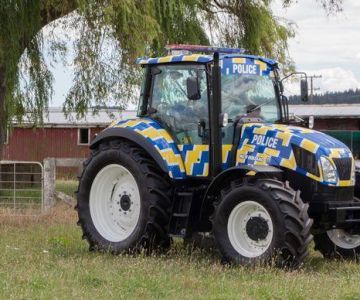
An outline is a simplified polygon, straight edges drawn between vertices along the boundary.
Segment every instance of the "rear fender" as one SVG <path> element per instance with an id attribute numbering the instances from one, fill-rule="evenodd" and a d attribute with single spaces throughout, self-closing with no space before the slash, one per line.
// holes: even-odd
<path id="1" fill-rule="evenodd" d="M 136 120 L 128 120 L 130 121 L 116 123 L 98 134 L 92 143 L 90 147 L 92 149 L 96 148 L 98 144 L 105 140 L 109 140 L 117 138 L 123 138 L 131 141 L 135 143 L 145 150 L 155 161 L 164 172 L 169 174 L 170 178 L 177 179 L 181 179 L 185 178 L 185 168 L 180 153 L 170 135 L 155 122 L 147 119 L 138 119 Z"/>

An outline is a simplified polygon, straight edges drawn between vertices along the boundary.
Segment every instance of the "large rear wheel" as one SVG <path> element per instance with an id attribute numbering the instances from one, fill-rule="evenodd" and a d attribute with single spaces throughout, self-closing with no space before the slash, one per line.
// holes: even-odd
<path id="1" fill-rule="evenodd" d="M 245 178 L 240 180 L 231 182 L 229 186 L 223 190 L 215 207 L 213 218 L 213 232 L 216 243 L 225 261 L 243 265 L 250 265 L 274 263 L 278 266 L 296 267 L 301 264 L 308 254 L 308 245 L 312 239 L 310 232 L 312 221 L 308 216 L 307 211 L 308 205 L 303 203 L 298 192 L 293 191 L 288 185 L 273 179 L 265 179 Z"/>
<path id="2" fill-rule="evenodd" d="M 98 149 L 94 150 L 89 158 L 85 163 L 84 170 L 80 179 L 77 197 L 77 207 L 80 225 L 83 231 L 83 236 L 90 243 L 90 249 L 95 249 L 117 253 L 125 251 L 138 251 L 144 248 L 150 250 L 156 248 L 163 248 L 169 246 L 170 240 L 167 234 L 167 225 L 169 221 L 169 215 L 171 190 L 168 175 L 163 173 L 153 160 L 148 156 L 146 152 L 135 144 L 127 141 L 113 140 L 99 145 Z"/>

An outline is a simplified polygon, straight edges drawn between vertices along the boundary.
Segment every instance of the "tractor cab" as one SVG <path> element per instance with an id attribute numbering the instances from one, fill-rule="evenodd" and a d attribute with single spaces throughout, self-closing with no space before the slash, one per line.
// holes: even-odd
<path id="1" fill-rule="evenodd" d="M 206 47 L 200 46 L 178 45 L 172 45 L 167 48 L 172 52 L 176 51 L 177 55 L 171 55 L 161 58 L 139 59 L 138 63 L 144 66 L 147 74 L 143 86 L 145 90 L 147 86 L 149 93 L 141 93 L 139 113 L 140 116 L 149 116 L 159 121 L 172 133 L 178 144 L 208 144 L 210 137 L 210 106 L 216 106 L 213 89 L 214 81 L 212 70 L 214 63 L 213 55 L 196 54 L 192 52 L 213 53 L 219 51 L 220 55 L 218 63 L 220 68 L 219 88 L 221 95 L 220 109 L 222 114 L 222 144 L 231 144 L 234 133 L 234 123 L 242 117 L 251 118 L 259 122 L 275 123 L 287 120 L 285 105 L 280 96 L 280 90 L 276 63 L 269 59 L 243 54 L 244 49 Z"/>
<path id="2" fill-rule="evenodd" d="M 242 124 L 258 123 L 271 124 L 287 123 L 289 119 L 287 99 L 282 94 L 283 88 L 279 76 L 277 63 L 273 60 L 257 56 L 244 54 L 244 50 L 240 48 L 223 48 L 187 45 L 168 45 L 169 56 L 154 58 L 138 58 L 137 63 L 143 66 L 145 72 L 138 112 L 139 117 L 147 117 L 157 122 L 169 132 L 179 150 L 185 165 L 185 175 L 203 177 L 210 176 L 214 177 L 222 171 L 237 164 L 236 154 L 241 137 Z M 271 137 L 260 136 L 255 142 L 263 146 L 269 146 L 275 148 L 277 140 Z M 254 163 L 265 162 L 263 158 L 256 158 Z"/>

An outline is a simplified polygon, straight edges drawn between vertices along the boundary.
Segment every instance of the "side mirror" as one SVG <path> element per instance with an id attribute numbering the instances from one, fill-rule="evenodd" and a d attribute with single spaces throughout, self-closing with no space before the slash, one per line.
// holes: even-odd
<path id="1" fill-rule="evenodd" d="M 301 100 L 304 102 L 308 102 L 309 98 L 308 93 L 308 83 L 306 79 L 301 79 L 300 83 L 301 95 Z"/>
<path id="2" fill-rule="evenodd" d="M 199 82 L 197 77 L 189 76 L 186 81 L 187 89 L 187 96 L 189 100 L 197 100 L 201 99 L 200 87 Z"/>

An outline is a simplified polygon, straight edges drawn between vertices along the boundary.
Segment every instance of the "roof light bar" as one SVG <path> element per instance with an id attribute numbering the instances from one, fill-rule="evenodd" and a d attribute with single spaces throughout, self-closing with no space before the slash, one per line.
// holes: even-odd
<path id="1" fill-rule="evenodd" d="M 195 52 L 208 53 L 212 53 L 216 52 L 226 54 L 241 54 L 245 52 L 245 49 L 241 48 L 231 48 L 219 47 L 207 46 L 197 45 L 177 44 L 166 45 L 165 49 L 168 50 L 169 54 L 183 54 L 183 52 L 187 52 L 190 53 Z"/>

